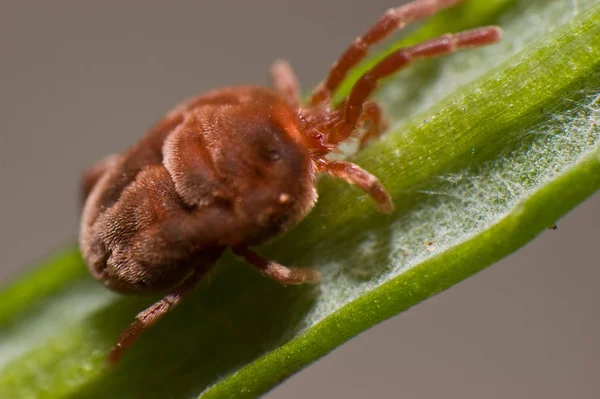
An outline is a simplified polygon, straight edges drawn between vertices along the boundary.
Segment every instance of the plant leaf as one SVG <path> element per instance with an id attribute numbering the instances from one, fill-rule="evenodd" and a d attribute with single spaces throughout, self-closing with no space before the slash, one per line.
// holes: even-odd
<path id="1" fill-rule="evenodd" d="M 367 197 L 339 182 L 326 178 L 319 180 L 320 204 L 300 225 L 261 251 L 288 265 L 310 265 L 319 269 L 325 278 L 318 287 L 281 287 L 263 278 L 229 255 L 222 259 L 211 278 L 203 282 L 196 293 L 151 330 L 128 353 L 115 371 L 104 366 L 104 356 L 122 329 L 153 299 L 127 298 L 110 293 L 87 275 L 78 254 L 73 249 L 0 292 L 0 392 L 7 397 L 198 397 L 254 397 L 358 333 L 477 272 L 520 247 L 600 187 L 600 35 L 600 4 L 594 0 L 525 0 L 485 2 L 473 1 L 437 17 L 406 40 L 497 22 L 506 29 L 503 43 L 416 66 L 385 82 L 378 95 L 393 121 L 392 131 L 353 159 L 380 178 L 392 194 L 398 211 L 391 216 L 378 215 Z"/>

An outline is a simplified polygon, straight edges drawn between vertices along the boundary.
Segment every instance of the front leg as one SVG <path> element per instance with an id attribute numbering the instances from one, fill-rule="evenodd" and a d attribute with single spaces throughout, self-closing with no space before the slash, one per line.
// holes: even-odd
<path id="1" fill-rule="evenodd" d="M 377 178 L 357 165 L 346 161 L 329 160 L 323 159 L 316 164 L 320 173 L 326 173 L 344 180 L 353 185 L 355 185 L 369 195 L 376 203 L 377 207 L 380 212 L 388 214 L 393 212 L 394 208 L 390 195 Z"/>
<path id="2" fill-rule="evenodd" d="M 359 122 L 364 122 L 369 121 L 369 126 L 367 132 L 360 138 L 359 145 L 359 150 L 364 148 L 369 141 L 379 138 L 386 129 L 388 124 L 386 119 L 383 114 L 381 109 L 378 104 L 372 101 L 367 101 L 363 107 L 363 112 L 360 118 Z"/>
<path id="3" fill-rule="evenodd" d="M 298 107 L 300 100 L 300 90 L 298 81 L 291 65 L 285 60 L 279 59 L 273 63 L 270 69 L 270 73 L 274 88 L 283 96 L 288 104 L 293 107 Z"/>

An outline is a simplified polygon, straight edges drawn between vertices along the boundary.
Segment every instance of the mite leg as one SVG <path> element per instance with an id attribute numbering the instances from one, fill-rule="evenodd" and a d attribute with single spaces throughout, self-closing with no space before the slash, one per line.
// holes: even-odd
<path id="1" fill-rule="evenodd" d="M 110 350 L 107 360 L 112 365 L 116 364 L 120 359 L 124 351 L 134 343 L 145 330 L 153 325 L 158 321 L 172 309 L 180 303 L 182 299 L 194 289 L 202 278 L 210 268 L 204 267 L 197 267 L 194 271 L 182 284 L 169 293 L 163 298 L 146 309 L 137 315 L 134 322 L 121 334 L 116 345 Z"/>
<path id="2" fill-rule="evenodd" d="M 328 101 L 334 91 L 338 88 L 350 69 L 357 65 L 367 54 L 368 48 L 380 42 L 396 31 L 402 28 L 409 23 L 427 18 L 444 9 L 456 5 L 464 0 L 417 0 L 402 6 L 390 9 L 364 34 L 355 40 L 334 63 L 327 78 L 321 83 L 317 87 L 313 93 L 310 104 L 315 105 Z"/>
<path id="3" fill-rule="evenodd" d="M 364 103 L 362 114 L 359 121 L 360 122 L 365 121 L 369 121 L 370 123 L 368 130 L 360 139 L 359 144 L 359 149 L 363 149 L 368 142 L 379 137 L 387 128 L 387 122 L 384 118 L 381 109 L 377 103 L 370 101 Z"/>
<path id="4" fill-rule="evenodd" d="M 300 100 L 300 91 L 298 82 L 294 72 L 290 64 L 285 60 L 279 60 L 275 61 L 271 66 L 270 73 L 274 88 L 284 97 L 289 105 L 293 107 L 298 107 Z"/>
<path id="5" fill-rule="evenodd" d="M 479 47 L 497 42 L 502 35 L 499 27 L 489 26 L 452 34 L 446 34 L 410 47 L 400 49 L 390 54 L 362 76 L 353 87 L 349 96 L 344 105 L 343 118 L 329 137 L 329 143 L 335 144 L 345 139 L 352 133 L 362 113 L 365 101 L 372 92 L 376 89 L 378 80 L 387 77 L 401 69 L 407 67 L 415 60 L 450 54 L 462 49 Z"/>
<path id="6" fill-rule="evenodd" d="M 82 179 L 82 197 L 83 201 L 85 201 L 97 182 L 108 169 L 117 162 L 120 156 L 117 154 L 112 154 L 100 161 L 95 164 L 83 174 Z"/>
<path id="7" fill-rule="evenodd" d="M 376 177 L 361 168 L 357 165 L 346 161 L 328 160 L 324 160 L 317 164 L 318 170 L 323 173 L 327 173 L 335 177 L 341 178 L 351 184 L 355 185 L 369 195 L 376 203 L 378 210 L 383 213 L 390 213 L 395 209 L 390 196 L 386 190 Z"/>
<path id="8" fill-rule="evenodd" d="M 237 247 L 231 249 L 235 254 L 243 258 L 269 278 L 283 285 L 297 285 L 305 283 L 317 283 L 320 279 L 320 273 L 314 270 L 310 269 L 289 268 L 271 260 L 263 258 L 247 247 Z"/>

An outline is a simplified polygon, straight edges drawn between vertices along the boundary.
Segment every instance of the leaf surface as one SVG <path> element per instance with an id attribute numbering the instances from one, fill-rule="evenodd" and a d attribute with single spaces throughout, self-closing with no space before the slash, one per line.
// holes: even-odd
<path id="1" fill-rule="evenodd" d="M 506 31 L 502 43 L 417 65 L 384 82 L 377 96 L 391 117 L 392 130 L 352 159 L 379 177 L 393 196 L 397 211 L 391 216 L 379 215 L 364 194 L 338 181 L 323 177 L 319 182 L 320 201 L 314 211 L 292 231 L 259 251 L 288 265 L 309 265 L 323 272 L 323 282 L 317 287 L 283 287 L 263 278 L 232 256 L 222 258 L 210 278 L 202 282 L 197 292 L 142 337 L 115 370 L 104 367 L 105 354 L 123 328 L 131 322 L 136 313 L 158 298 L 123 297 L 109 292 L 89 277 L 75 249 L 66 252 L 5 288 L 0 294 L 0 392 L 2 397 L 92 398 L 99 397 L 254 397 L 362 331 L 447 288 L 520 248 L 600 187 L 600 5 L 596 0 L 491 0 L 486 2 L 472 1 L 438 16 L 392 48 L 427 37 L 490 23 L 500 24 Z M 348 92 L 349 82 L 340 91 Z"/>

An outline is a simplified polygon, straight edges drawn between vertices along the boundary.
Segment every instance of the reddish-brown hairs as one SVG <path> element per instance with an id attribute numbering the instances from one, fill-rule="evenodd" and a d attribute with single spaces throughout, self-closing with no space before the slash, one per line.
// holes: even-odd
<path id="1" fill-rule="evenodd" d="M 274 62 L 271 72 L 274 89 L 252 86 L 232 87 L 212 91 L 186 101 L 170 112 L 137 143 L 122 154 L 110 156 L 92 167 L 84 176 L 83 190 L 85 199 L 80 230 L 80 246 L 90 272 L 108 287 L 123 293 L 146 294 L 167 292 L 163 298 L 137 315 L 135 320 L 123 333 L 109 355 L 109 361 L 114 364 L 144 330 L 155 323 L 186 296 L 212 267 L 223 251 L 229 248 L 269 278 L 281 284 L 316 283 L 320 273 L 311 269 L 290 268 L 257 255 L 251 248 L 284 232 L 306 216 L 316 201 L 315 177 L 319 172 L 332 175 L 358 187 L 370 196 L 380 212 L 389 213 L 394 209 L 391 198 L 376 177 L 351 162 L 330 159 L 326 156 L 367 122 L 370 127 L 360 140 L 361 147 L 384 132 L 385 125 L 379 105 L 369 99 L 379 81 L 418 60 L 493 43 L 500 39 L 500 28 L 486 27 L 442 36 L 393 52 L 361 76 L 342 103 L 335 106 L 330 99 L 349 71 L 366 56 L 368 49 L 408 23 L 426 18 L 445 8 L 458 4 L 461 0 L 417 0 L 389 10 L 367 31 L 353 42 L 333 65 L 326 79 L 317 86 L 308 104 L 301 104 L 297 80 L 289 64 L 282 60 Z"/>

